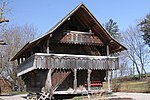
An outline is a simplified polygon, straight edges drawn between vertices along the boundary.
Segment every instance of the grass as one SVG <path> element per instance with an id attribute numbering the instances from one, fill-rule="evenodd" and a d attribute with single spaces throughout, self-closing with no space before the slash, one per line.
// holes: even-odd
<path id="1" fill-rule="evenodd" d="M 113 81 L 115 82 L 111 82 L 111 89 L 114 90 L 116 90 L 113 88 L 118 88 L 117 91 L 128 92 L 144 92 L 142 93 L 150 92 L 150 88 L 148 84 L 148 81 L 144 80 L 146 81 L 132 81 L 118 82 Z M 107 90 L 107 84 L 108 83 L 104 82 L 104 90 Z"/>
<path id="2" fill-rule="evenodd" d="M 9 92 L 7 93 L 2 93 L 2 95 L 14 95 L 23 94 L 27 94 L 29 92 Z"/>

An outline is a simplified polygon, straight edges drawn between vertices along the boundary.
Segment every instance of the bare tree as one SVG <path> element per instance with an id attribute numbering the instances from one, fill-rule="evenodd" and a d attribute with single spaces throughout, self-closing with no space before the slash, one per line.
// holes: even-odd
<path id="1" fill-rule="evenodd" d="M 37 34 L 37 29 L 32 26 L 27 25 L 23 26 L 19 26 L 13 25 L 12 26 L 7 28 L 6 30 L 2 35 L 3 40 L 7 42 L 10 45 L 8 45 L 4 48 L 0 48 L 4 56 L 3 59 L 4 59 L 3 62 L 3 73 L 2 71 L 3 76 L 9 76 L 9 77 L 12 81 L 15 84 L 13 85 L 20 84 L 21 84 L 20 78 L 17 77 L 16 68 L 17 70 L 17 64 L 14 60 L 14 62 L 11 62 L 10 60 L 18 51 L 19 50 L 21 49 L 24 44 L 31 40 L 35 38 Z"/>
<path id="2" fill-rule="evenodd" d="M 129 74 L 129 66 L 128 65 L 129 59 L 127 58 L 126 51 L 122 52 L 121 52 L 119 56 L 120 62 L 120 66 L 118 70 L 119 70 L 119 74 L 118 72 L 119 76 L 128 76 Z M 116 72 L 116 74 L 117 74 L 117 73 Z"/>
<path id="3" fill-rule="evenodd" d="M 8 22 L 9 22 L 9 20 L 5 18 L 5 16 L 8 10 L 7 5 L 8 7 L 8 0 L 0 0 L 0 36 L 3 31 L 3 26 L 5 25 L 1 23 Z M 0 45 L 6 45 L 5 41 L 0 38 Z"/>
<path id="4" fill-rule="evenodd" d="M 142 75 L 144 71 L 145 75 L 146 75 L 146 72 L 145 67 L 149 62 L 149 53 L 145 44 L 144 43 L 144 42 L 139 29 L 137 28 L 139 27 L 130 27 L 124 34 L 124 41 L 128 49 L 127 51 L 127 55 L 128 57 L 133 63 L 134 64 L 139 75 L 139 79 L 141 79 L 141 73 Z M 140 70 L 141 67 L 141 72 Z"/>
<path id="5" fill-rule="evenodd" d="M 9 20 L 7 19 L 5 19 L 5 14 L 7 10 L 6 9 L 8 2 L 8 0 L 0 0 L 0 24 L 4 22 L 9 22 Z"/>

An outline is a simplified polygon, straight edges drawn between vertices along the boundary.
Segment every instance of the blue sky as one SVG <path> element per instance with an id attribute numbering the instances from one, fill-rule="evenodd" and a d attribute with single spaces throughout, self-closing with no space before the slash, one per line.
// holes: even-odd
<path id="1" fill-rule="evenodd" d="M 44 33 L 46 32 L 59 21 L 67 14 L 78 5 L 82 2 L 83 2 L 97 19 L 100 23 L 104 23 L 108 21 L 111 18 L 118 23 L 121 32 L 127 29 L 130 25 L 134 25 L 135 24 L 137 19 L 145 18 L 144 17 L 145 15 L 149 13 L 150 13 L 150 1 L 148 0 L 14 0 L 10 2 L 11 9 L 12 9 L 10 17 L 10 23 L 8 24 L 13 24 L 22 25 L 27 24 L 31 25 L 35 27 L 40 31 L 38 32 Z"/>

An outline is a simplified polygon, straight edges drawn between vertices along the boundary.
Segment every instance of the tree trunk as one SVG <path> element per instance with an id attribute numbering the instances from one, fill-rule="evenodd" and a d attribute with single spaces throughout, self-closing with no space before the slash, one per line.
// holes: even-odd
<path id="1" fill-rule="evenodd" d="M 147 80 L 147 74 L 143 64 L 142 65 L 142 69 L 144 72 L 144 73 Z"/>
<path id="2" fill-rule="evenodd" d="M 141 80 L 141 74 L 139 69 L 137 63 L 134 62 L 138 73 L 139 77 L 138 76 L 139 80 Z"/>

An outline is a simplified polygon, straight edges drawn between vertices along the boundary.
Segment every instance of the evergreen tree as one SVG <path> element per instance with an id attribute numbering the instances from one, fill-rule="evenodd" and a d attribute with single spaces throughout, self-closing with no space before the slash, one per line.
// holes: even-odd
<path id="1" fill-rule="evenodd" d="M 119 29 L 116 21 L 115 23 L 111 18 L 109 21 L 104 24 L 105 29 L 106 29 L 113 38 L 119 41 L 121 40 L 121 34 L 119 33 Z"/>
<path id="2" fill-rule="evenodd" d="M 145 44 L 149 45 L 150 48 L 150 14 L 146 15 L 147 16 L 143 19 L 145 20 L 143 20 L 137 25 L 140 26 L 141 31 L 144 33 L 143 36 L 143 38 L 145 42 Z"/>

